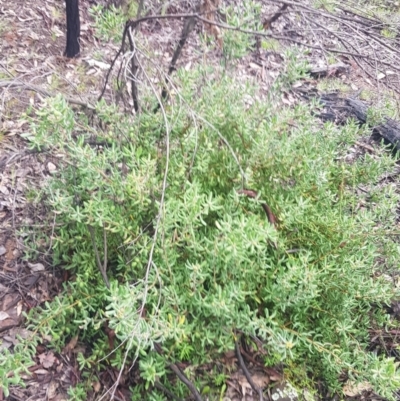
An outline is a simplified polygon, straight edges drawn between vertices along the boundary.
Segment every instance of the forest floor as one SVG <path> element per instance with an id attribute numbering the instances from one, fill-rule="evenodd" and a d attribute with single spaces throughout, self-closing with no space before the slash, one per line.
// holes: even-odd
<path id="1" fill-rule="evenodd" d="M 120 44 L 100 37 L 94 29 L 94 18 L 89 9 L 95 5 L 95 1 L 81 2 L 81 54 L 79 58 L 70 60 L 63 57 L 66 27 L 63 2 L 52 0 L 35 1 L 31 0 L 0 0 L 0 272 L 0 350 L 11 349 L 18 343 L 19 337 L 28 338 L 33 334 L 24 324 L 24 313 L 54 298 L 62 289 L 65 278 L 63 271 L 51 265 L 52 240 L 38 236 L 32 241 L 45 246 L 48 250 L 36 258 L 24 240 L 27 226 L 48 229 L 46 210 L 32 209 L 30 201 L 51 176 L 57 172 L 57 162 L 52 155 L 31 151 L 24 136 L 29 130 L 29 110 L 37 109 L 46 96 L 61 94 L 71 99 L 77 108 L 80 103 L 93 105 L 103 89 L 105 75 Z M 267 96 L 269 88 L 286 66 L 286 51 L 296 46 L 308 50 L 298 62 L 306 62 L 313 68 L 326 69 L 325 77 L 310 77 L 298 82 L 275 102 L 289 106 L 304 101 L 304 93 L 339 91 L 348 96 L 359 95 L 392 118 L 398 118 L 398 104 L 400 89 L 397 36 L 380 37 L 373 28 L 381 20 L 377 17 L 341 13 L 348 19 L 329 18 L 324 10 L 312 12 L 311 2 L 303 1 L 305 6 L 297 8 L 295 12 L 285 12 L 268 27 L 270 34 L 270 48 L 252 49 L 229 65 L 229 73 L 258 84 L 261 96 Z M 66 400 L 68 387 L 76 385 L 79 375 L 75 355 L 79 346 L 73 338 L 63 352 L 57 355 L 40 346 L 29 375 L 24 375 L 26 387 L 12 386 L 10 395 L 6 398 L 0 387 L 0 400 Z M 154 21 L 142 25 L 141 32 L 147 39 L 149 48 L 159 56 L 160 63 L 166 67 L 172 55 L 173 45 L 179 37 L 181 22 L 176 20 Z M 199 51 L 198 37 L 192 36 L 187 44 L 178 62 L 178 68 L 188 69 L 205 58 L 212 64 L 221 65 L 221 52 L 216 45 L 206 53 Z M 238 394 L 242 391 L 246 392 L 247 381 L 240 370 L 232 375 L 227 395 L 231 400 L 242 399 Z M 381 143 L 370 137 L 364 137 L 354 146 L 354 154 L 374 153 Z M 400 357 L 395 351 L 400 342 L 395 334 L 389 338 L 374 338 L 370 344 L 378 343 L 400 361 Z M 253 380 L 266 381 L 279 381 L 279 372 L 253 373 Z M 348 389 L 347 396 L 360 399 L 378 399 L 358 389 Z M 264 15 L 273 16 L 279 10 L 276 4 L 265 2 Z M 337 63 L 346 64 L 346 71 L 326 68 Z M 400 186 L 400 179 L 397 175 L 386 178 Z M 356 20 L 365 30 L 351 31 Z M 112 92 L 108 90 L 105 95 L 108 102 L 114 100 Z M 344 43 L 345 50 L 336 53 L 331 51 Z M 122 391 L 118 399 L 130 399 Z M 393 316 L 398 312 L 395 305 L 390 309 Z M 182 11 L 171 6 L 169 13 Z M 105 381 L 110 380 L 116 374 L 111 372 Z M 255 395 L 245 399 L 259 399 Z M 132 108 L 129 100 L 125 107 Z"/>

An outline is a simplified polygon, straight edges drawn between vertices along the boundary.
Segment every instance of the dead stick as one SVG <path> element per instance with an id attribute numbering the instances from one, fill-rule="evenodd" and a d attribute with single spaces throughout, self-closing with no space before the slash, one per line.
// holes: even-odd
<path id="1" fill-rule="evenodd" d="M 294 44 L 298 44 L 304 46 L 308 48 L 320 50 L 320 47 L 305 43 L 287 36 L 274 35 L 270 33 L 245 29 L 222 23 L 220 23 L 204 18 L 199 14 L 167 14 L 165 15 L 151 15 L 127 22 L 128 26 L 132 24 L 137 24 L 147 20 L 160 19 L 175 19 L 192 17 L 192 16 L 205 23 L 219 27 L 223 29 L 230 30 L 252 35 L 257 35 L 261 37 L 265 37 L 272 38 L 278 40 L 287 40 Z M 383 60 L 378 60 L 368 55 L 357 53 L 353 53 L 348 51 L 344 51 L 337 49 L 331 48 L 329 52 L 333 53 L 370 59 L 374 61 L 378 61 L 385 65 L 391 66 L 393 69 L 400 70 L 400 67 L 395 66 L 388 62 L 384 62 Z"/>
<path id="2" fill-rule="evenodd" d="M 131 82 L 131 87 L 132 97 L 135 111 L 137 114 L 140 110 L 140 108 L 138 96 L 138 89 L 136 79 L 137 73 L 139 69 L 139 67 L 136 53 L 136 49 L 133 37 L 133 29 L 129 28 L 128 29 L 128 37 L 132 54 L 131 65 L 131 75 L 132 73 Z"/>
<path id="3" fill-rule="evenodd" d="M 104 276 L 107 277 L 106 273 L 107 271 L 107 264 L 108 260 L 107 253 L 107 236 L 106 231 L 104 225 L 103 226 L 103 239 L 104 255 L 103 268 Z"/>
<path id="4" fill-rule="evenodd" d="M 170 366 L 169 367 L 178 377 L 189 389 L 194 397 L 196 401 L 203 401 L 200 395 L 200 394 L 196 388 L 191 382 L 179 368 L 178 366 L 172 363 L 168 365 Z"/>
<path id="5" fill-rule="evenodd" d="M 259 396 L 259 401 L 263 401 L 263 394 L 262 389 L 256 386 L 243 360 L 243 358 L 241 354 L 240 346 L 238 341 L 236 341 L 236 353 L 238 360 L 239 364 L 245 375 L 247 380 L 252 388 Z"/>
<path id="6" fill-rule="evenodd" d="M 289 6 L 288 4 L 283 4 L 280 8 L 278 12 L 277 12 L 271 17 L 263 22 L 263 25 L 264 29 L 269 29 L 272 23 L 274 22 L 281 17 L 283 13 Z"/>
<path id="7" fill-rule="evenodd" d="M 121 45 L 112 62 L 110 67 L 107 72 L 105 80 L 102 91 L 100 95 L 97 100 L 100 101 L 104 95 L 111 73 L 116 62 L 121 53 L 124 51 L 126 38 L 127 34 L 128 28 L 130 25 L 135 26 L 131 22 L 127 22 L 124 29 L 122 38 Z"/>
<path id="8" fill-rule="evenodd" d="M 248 34 L 271 38 L 278 40 L 287 40 L 293 43 L 298 44 L 313 49 L 320 50 L 320 47 L 299 41 L 288 36 L 280 36 L 269 33 L 244 29 L 227 24 L 221 23 L 207 19 L 201 16 L 201 13 L 188 13 L 184 14 L 149 15 L 133 20 L 128 21 L 127 25 L 139 24 L 140 23 L 147 20 L 160 19 L 176 19 L 193 17 L 207 24 L 214 25 L 223 29 L 231 30 Z M 360 58 L 367 59 L 389 66 L 399 72 L 400 68 L 391 63 L 376 59 L 367 54 L 356 53 L 332 48 L 328 52 L 339 54 L 358 57 Z M 277 0 L 278 3 L 285 4 L 289 6 L 298 6 L 316 14 L 324 16 L 340 22 L 344 19 L 343 16 L 337 18 L 335 15 L 314 10 L 311 8 L 300 3 L 283 0 Z"/>
<path id="9" fill-rule="evenodd" d="M 182 399 L 178 397 L 170 391 L 163 385 L 158 381 L 155 381 L 154 385 L 155 387 L 163 392 L 172 399 L 174 399 L 178 401 L 183 401 Z"/>
<path id="10" fill-rule="evenodd" d="M 197 20 L 195 16 L 192 16 L 186 19 L 182 30 L 180 39 L 172 57 L 168 71 L 168 77 L 175 71 L 176 67 L 177 60 L 178 60 L 182 50 L 190 34 L 196 26 Z M 162 90 L 161 99 L 165 101 L 168 96 L 168 91 L 166 87 L 166 82 Z M 156 112 L 161 107 L 160 103 L 155 110 Z M 197 5 L 197 12 L 199 8 L 199 5 Z"/>
<path id="11" fill-rule="evenodd" d="M 201 395 L 193 384 L 185 375 L 179 368 L 176 364 L 172 363 L 171 362 L 168 366 L 189 389 L 196 401 L 203 401 Z M 163 352 L 160 345 L 158 344 L 154 344 L 156 352 L 162 356 Z"/>

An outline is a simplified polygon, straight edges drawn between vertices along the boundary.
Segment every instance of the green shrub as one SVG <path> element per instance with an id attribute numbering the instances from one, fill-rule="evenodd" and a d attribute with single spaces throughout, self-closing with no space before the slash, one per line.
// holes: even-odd
<path id="1" fill-rule="evenodd" d="M 32 124 L 31 144 L 59 156 L 59 174 L 49 181 L 44 198 L 55 214 L 57 223 L 53 241 L 54 264 L 73 271 L 73 278 L 55 300 L 30 316 L 32 325 L 53 338 L 53 345 L 61 349 L 71 336 L 78 335 L 92 345 L 80 366 L 110 363 L 118 368 L 139 358 L 139 369 L 145 385 L 135 388 L 133 399 L 153 399 L 148 389 L 159 379 L 170 389 L 166 375 L 168 361 L 189 361 L 194 366 L 214 360 L 216 354 L 232 349 L 238 335 L 257 336 L 265 342 L 266 363 L 279 362 L 305 371 L 309 377 L 322 379 L 333 391 L 340 391 L 343 373 L 352 380 L 369 381 L 380 395 L 388 398 L 400 384 L 400 378 L 393 360 L 368 352 L 370 327 L 382 327 L 390 323 L 379 307 L 398 295 L 387 275 L 396 267 L 398 248 L 388 234 L 393 226 L 398 196 L 390 185 L 373 190 L 378 178 L 393 167 L 394 161 L 383 152 L 377 157 L 364 156 L 348 160 L 351 146 L 358 137 L 359 128 L 351 124 L 341 128 L 315 120 L 309 107 L 276 108 L 272 92 L 269 101 L 256 101 L 256 90 L 225 77 L 204 84 L 203 71 L 180 72 L 182 99 L 176 104 L 172 101 L 166 112 L 171 130 L 167 132 L 162 114 L 145 113 L 133 119 L 101 103 L 97 110 L 103 129 L 98 128 L 95 139 L 103 145 L 93 146 L 90 126 L 84 117 L 75 115 L 62 97 L 47 100 Z M 121 345 L 110 360 L 106 336 L 100 328 L 106 323 L 114 330 Z M 262 202 L 268 203 L 278 220 L 276 228 L 269 223 L 262 208 Z M 108 290 L 99 271 L 95 248 L 101 262 L 107 258 Z M 239 193 L 244 180 L 246 187 L 258 191 L 259 199 L 250 199 Z M 172 389 L 180 398 L 188 390 L 180 383 Z M 153 346 L 156 341 L 165 349 L 165 356 L 157 355 Z M 193 369 L 186 373 L 195 381 Z M 198 83 L 203 82 L 200 97 Z M 290 71 L 291 80 L 298 78 Z M 161 201 L 165 185 L 165 201 Z"/>
<path id="2" fill-rule="evenodd" d="M 123 28 L 126 22 L 130 16 L 121 8 L 117 8 L 113 5 L 106 9 L 102 5 L 97 5 L 90 8 L 90 11 L 94 19 L 94 26 L 98 37 L 103 40 L 116 42 L 117 43 L 121 41 L 122 36 Z"/>

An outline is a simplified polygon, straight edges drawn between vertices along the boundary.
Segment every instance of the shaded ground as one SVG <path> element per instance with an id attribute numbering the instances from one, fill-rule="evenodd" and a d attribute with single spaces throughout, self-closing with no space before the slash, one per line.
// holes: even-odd
<path id="1" fill-rule="evenodd" d="M 75 60 L 68 60 L 62 57 L 65 38 L 64 10 L 59 2 L 47 0 L 41 2 L 0 0 L 0 54 L 7 55 L 0 62 L 0 80 L 18 81 L 26 86 L 19 89 L 11 85 L 2 85 L 0 91 L 1 108 L 0 133 L 0 325 L 1 349 L 11 348 L 18 342 L 17 335 L 27 339 L 32 333 L 23 326 L 23 313 L 51 299 L 61 290 L 65 275 L 54 269 L 50 262 L 52 219 L 45 210 L 33 209 L 30 202 L 35 195 L 33 189 L 39 189 L 50 175 L 58 171 L 57 160 L 44 153 L 36 154 L 29 150 L 23 136 L 28 128 L 27 118 L 23 115 L 29 107 L 36 109 L 45 95 L 37 90 L 27 90 L 27 86 L 39 87 L 53 94 L 61 93 L 83 103 L 93 103 L 100 93 L 105 72 L 118 48 L 117 44 L 103 42 L 95 37 L 88 3 L 81 1 L 82 37 L 82 58 Z M 38 346 L 30 377 L 25 375 L 27 388 L 13 387 L 8 400 L 66 400 L 68 387 L 80 381 L 80 373 L 76 359 L 77 352 L 84 350 L 86 344 L 79 344 L 74 337 L 61 354 L 55 354 L 42 345 Z M 348 74 L 334 74 L 323 82 L 312 78 L 297 83 L 293 89 L 323 87 L 340 88 L 352 93 L 364 88 L 376 101 L 384 104 L 390 94 L 382 89 L 382 96 L 377 96 L 377 90 L 390 86 L 394 92 L 398 91 L 398 73 L 394 74 L 392 68 L 398 61 L 396 52 L 389 52 L 391 56 L 381 55 L 373 39 L 364 46 L 373 50 L 375 58 L 385 59 L 386 71 L 373 74 L 368 68 L 373 64 L 357 63 L 342 54 L 337 57 L 347 62 L 350 67 Z M 342 34 L 352 35 L 352 27 L 347 24 L 348 32 L 321 30 L 317 37 L 312 24 L 327 26 L 329 18 L 319 14 L 319 20 L 305 18 L 299 22 L 295 15 L 287 13 L 273 23 L 273 34 L 279 37 L 284 32 L 295 40 L 311 43 L 313 47 L 307 57 L 311 64 L 317 66 L 330 64 L 326 50 L 322 48 L 321 41 L 328 49 L 343 40 Z M 230 73 L 239 75 L 245 81 L 256 81 L 260 88 L 260 96 L 267 96 L 269 87 L 284 68 L 287 61 L 282 44 L 273 49 L 259 48 L 229 65 Z M 157 22 L 145 23 L 141 29 L 141 34 L 146 37 L 149 46 L 166 67 L 173 53 L 173 44 L 179 36 L 179 23 L 172 21 L 161 25 Z M 193 36 L 183 52 L 177 67 L 189 68 L 204 57 L 219 64 L 221 53 L 216 47 L 203 54 L 204 46 Z M 257 365 L 253 355 L 254 350 L 249 350 L 247 360 L 253 377 L 262 387 L 281 379 L 281 373 Z M 231 376 L 227 395 L 231 400 L 242 399 L 242 394 L 252 393 L 247 381 L 240 369 Z M 373 333 L 372 341 L 390 352 L 398 346 L 397 333 Z M 92 399 L 96 399 L 101 387 L 106 387 L 116 379 L 116 372 L 111 370 L 98 374 L 102 384 L 94 381 Z M 368 138 L 355 145 L 353 157 L 367 152 L 373 155 L 375 147 L 381 145 Z M 276 104 L 294 104 L 302 99 L 298 92 L 289 88 L 280 99 L 276 99 Z M 129 399 L 129 380 L 135 380 L 128 372 L 117 396 L 121 399 Z M 35 249 L 24 249 L 23 241 L 34 226 L 36 235 L 30 242 Z M 228 354 L 221 363 L 235 365 L 237 361 L 234 354 Z M 276 13 L 276 6 L 266 6 L 265 15 Z M 106 92 L 107 100 L 113 100 L 113 94 L 110 90 Z M 369 35 L 377 35 L 373 28 L 368 28 Z M 125 107 L 133 107 L 128 98 Z M 398 177 L 390 177 L 397 185 Z M 395 38 L 390 46 L 398 45 Z M 168 11 L 178 13 L 179 9 Z M 0 392 L 0 400 L 5 398 Z M 389 103 L 393 104 L 393 96 Z"/>

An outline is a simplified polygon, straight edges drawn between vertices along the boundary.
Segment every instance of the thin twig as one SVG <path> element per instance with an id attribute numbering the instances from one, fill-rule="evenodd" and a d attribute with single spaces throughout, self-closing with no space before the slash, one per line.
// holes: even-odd
<path id="1" fill-rule="evenodd" d="M 236 343 L 235 349 L 239 364 L 245 375 L 247 380 L 252 388 L 259 396 L 259 400 L 262 401 L 264 400 L 262 388 L 260 388 L 256 386 L 244 362 L 243 357 L 242 358 L 239 342 L 240 341 L 236 341 L 235 345 Z"/>
<path id="2" fill-rule="evenodd" d="M 163 392 L 168 396 L 173 399 L 177 400 L 178 401 L 183 401 L 182 399 L 178 397 L 173 393 L 170 391 L 158 381 L 155 381 L 154 386 Z"/>
<path id="3" fill-rule="evenodd" d="M 124 29 L 120 47 L 113 60 L 112 61 L 111 65 L 107 72 L 105 80 L 102 91 L 100 95 L 97 100 L 100 101 L 104 95 L 111 73 L 116 62 L 119 57 L 124 50 L 127 33 L 128 25 L 129 23 L 127 22 Z"/>
<path id="4" fill-rule="evenodd" d="M 165 79 L 165 83 L 162 89 L 161 98 L 163 101 L 167 100 L 168 94 L 168 90 L 166 86 L 170 75 L 175 71 L 177 62 L 183 49 L 190 34 L 196 26 L 197 20 L 195 16 L 190 17 L 186 18 L 181 32 L 181 36 L 175 50 L 168 69 L 168 74 Z M 198 1 L 197 6 L 196 4 L 195 11 L 197 15 L 200 11 L 201 1 Z M 160 104 L 158 104 L 155 109 L 154 112 L 158 111 L 160 107 Z"/>
<path id="5" fill-rule="evenodd" d="M 134 108 L 136 113 L 139 113 L 140 111 L 139 99 L 137 81 L 137 75 L 139 68 L 139 66 L 136 51 L 136 47 L 133 35 L 134 30 L 137 26 L 136 24 L 134 28 L 128 27 L 128 37 L 132 54 L 130 61 L 131 65 L 131 73 L 132 77 L 131 82 L 131 89 L 132 97 Z"/>
<path id="6" fill-rule="evenodd" d="M 203 401 L 201 396 L 197 389 L 179 368 L 178 366 L 172 363 L 168 366 L 188 388 L 192 394 L 196 401 Z"/>
<path id="7" fill-rule="evenodd" d="M 169 75 L 175 69 L 175 65 L 181 50 L 187 38 L 185 32 L 186 26 L 189 27 L 193 26 L 193 21 L 199 20 L 206 24 L 213 25 L 223 29 L 236 31 L 261 37 L 267 37 L 279 40 L 285 40 L 290 42 L 296 44 L 313 49 L 321 50 L 321 45 L 317 46 L 300 41 L 288 36 L 275 35 L 269 32 L 254 31 L 210 20 L 201 15 L 202 13 L 198 12 L 194 13 L 169 14 L 163 15 L 147 15 L 128 21 L 125 28 L 123 37 L 126 37 L 129 27 L 136 28 L 142 22 L 155 19 L 186 19 L 185 26 L 169 67 Z M 271 20 L 279 18 L 282 9 L 293 6 L 295 12 L 297 7 L 304 11 L 324 17 L 343 24 L 348 27 L 353 28 L 346 21 L 354 22 L 354 20 L 345 16 L 337 16 L 320 10 L 316 10 L 306 5 L 294 1 L 278 0 L 276 1 L 282 5 L 280 11 L 273 16 Z M 362 59 L 369 60 L 382 65 L 389 66 L 397 71 L 400 70 L 396 63 L 392 63 L 369 55 L 360 53 L 356 48 L 348 43 L 344 50 L 333 48 L 326 50 L 332 53 L 353 57 L 357 63 L 361 67 L 357 59 Z M 388 50 L 395 51 L 395 48 L 387 44 L 363 28 L 362 30 L 365 35 L 369 35 L 373 41 L 383 46 Z M 121 52 L 124 45 L 124 38 L 121 47 L 113 63 Z M 344 39 L 337 34 L 334 35 L 344 44 Z M 162 94 L 162 97 L 166 97 L 166 90 L 164 86 Z M 355 51 L 348 51 L 349 44 Z M 363 26 L 363 21 L 355 21 Z M 134 100 L 135 110 L 138 106 Z M 106 84 L 108 79 L 109 74 L 107 73 Z M 133 81 L 131 85 L 136 85 Z M 133 76 L 137 75 L 134 72 Z M 104 88 L 102 94 L 103 96 Z"/>
<path id="8" fill-rule="evenodd" d="M 264 29 L 269 29 L 272 23 L 279 19 L 284 13 L 285 11 L 289 6 L 288 4 L 283 4 L 278 11 L 269 18 L 264 21 L 263 24 Z"/>
<path id="9" fill-rule="evenodd" d="M 176 364 L 172 363 L 171 362 L 168 366 L 189 389 L 196 401 L 203 401 L 201 395 L 193 384 L 180 369 Z M 155 349 L 161 356 L 163 352 L 159 344 L 155 344 Z"/>
<path id="10" fill-rule="evenodd" d="M 185 21 L 181 34 L 181 36 L 174 53 L 172 58 L 170 64 L 168 71 L 168 75 L 171 75 L 176 68 L 176 64 L 178 59 L 185 44 L 190 34 L 196 26 L 197 21 L 195 17 L 188 17 Z M 167 99 L 168 91 L 165 85 L 162 90 L 161 98 L 165 101 Z M 199 3 L 197 6 L 197 12 L 199 9 Z M 157 111 L 159 107 L 158 105 Z"/>
<path id="11" fill-rule="evenodd" d="M 187 13 L 185 14 L 177 14 L 155 15 L 149 15 L 136 20 L 128 21 L 127 25 L 140 23 L 148 20 L 159 19 L 176 19 L 193 17 L 207 24 L 214 25 L 223 29 L 240 32 L 251 35 L 257 35 L 263 37 L 272 38 L 278 40 L 286 40 L 299 45 L 312 49 L 320 50 L 320 47 L 305 43 L 288 36 L 282 36 L 260 31 L 249 30 L 226 24 L 210 20 L 203 17 L 198 13 Z M 372 59 L 371 56 L 364 54 L 345 51 L 338 49 L 329 49 L 329 52 L 339 54 L 350 56 L 356 56 L 356 57 Z M 320 14 L 340 21 L 340 18 L 328 14 L 322 13 Z M 382 64 L 389 65 L 395 69 L 400 69 L 400 67 L 392 66 L 390 63 L 386 63 L 380 60 Z M 289 5 L 295 4 L 298 5 L 300 4 L 288 2 Z"/>
<path id="12" fill-rule="evenodd" d="M 144 280 L 143 278 L 144 286 L 141 305 L 138 310 L 138 317 L 137 322 L 134 328 L 131 332 L 130 338 L 126 340 L 127 344 L 121 367 L 118 374 L 117 379 L 113 385 L 101 399 L 102 399 L 111 391 L 110 397 L 112 400 L 119 384 L 129 355 L 133 345 L 133 340 L 141 342 L 135 335 L 135 330 L 138 328 L 146 306 L 149 289 L 149 282 L 150 272 L 152 267 L 156 271 L 157 277 L 160 283 L 160 278 L 153 260 L 153 257 L 162 219 L 164 215 L 165 199 L 166 193 L 170 159 L 170 127 L 164 107 L 161 105 L 161 111 L 165 127 L 165 165 L 162 183 L 161 195 L 159 203 L 158 215 L 156 217 L 153 238 L 149 253 Z M 161 100 L 153 83 L 142 68 L 144 75 L 148 82 L 158 102 L 161 103 Z M 138 354 L 138 348 L 137 348 L 134 361 L 136 361 Z M 161 292 L 159 295 L 159 304 L 160 302 Z M 140 68 L 140 62 L 138 58 Z"/>

